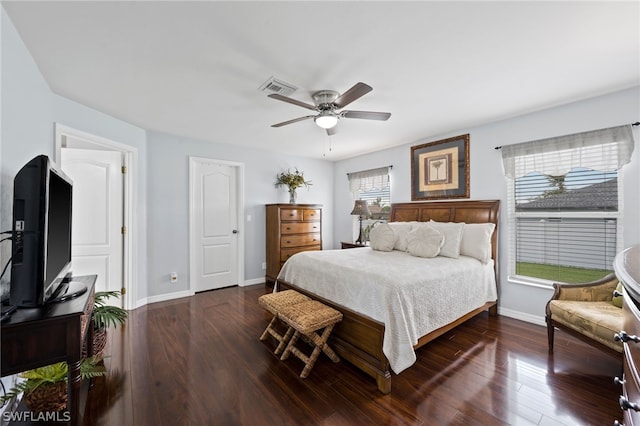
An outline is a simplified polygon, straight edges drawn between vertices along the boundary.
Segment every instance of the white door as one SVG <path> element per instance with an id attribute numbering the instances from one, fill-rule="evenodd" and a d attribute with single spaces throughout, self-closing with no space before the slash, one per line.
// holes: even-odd
<path id="1" fill-rule="evenodd" d="M 98 274 L 95 291 L 120 291 L 123 286 L 123 237 L 122 233 L 123 215 L 123 190 L 122 153 L 115 151 L 105 151 L 61 148 L 61 168 L 73 181 L 72 228 L 72 270 L 74 275 L 83 275 Z M 115 305 L 122 306 L 122 299 L 110 298 L 108 302 Z"/>
<path id="2" fill-rule="evenodd" d="M 213 160 L 198 159 L 192 162 L 191 205 L 192 212 L 191 241 L 192 271 L 190 279 L 193 280 L 191 287 L 197 292 L 230 286 L 238 284 L 238 241 L 239 237 L 237 219 L 237 168 L 226 164 L 217 163 Z"/>

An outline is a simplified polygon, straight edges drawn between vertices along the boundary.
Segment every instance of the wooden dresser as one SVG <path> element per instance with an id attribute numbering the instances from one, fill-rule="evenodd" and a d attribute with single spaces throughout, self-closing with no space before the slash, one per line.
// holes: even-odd
<path id="1" fill-rule="evenodd" d="M 616 378 L 615 382 L 622 385 L 622 391 L 618 401 L 623 412 L 623 421 L 613 424 L 640 425 L 640 336 L 640 298 L 640 246 L 635 246 L 625 250 L 617 255 L 614 262 L 614 269 L 617 277 L 623 284 L 623 309 L 624 321 L 623 330 L 615 336 L 616 340 L 622 340 L 624 349 L 623 370 L 623 380 Z"/>
<path id="2" fill-rule="evenodd" d="M 302 251 L 317 250 L 322 250 L 322 205 L 312 204 L 268 204 L 266 208 L 266 269 L 265 284 L 268 289 L 272 289 L 281 268 L 285 261 L 294 254 Z"/>

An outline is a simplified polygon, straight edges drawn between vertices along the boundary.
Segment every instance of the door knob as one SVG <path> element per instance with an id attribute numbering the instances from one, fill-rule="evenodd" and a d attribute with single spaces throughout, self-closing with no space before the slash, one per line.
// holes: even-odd
<path id="1" fill-rule="evenodd" d="M 234 234 L 237 234 L 238 232 L 239 231 L 235 229 L 231 232 Z"/>

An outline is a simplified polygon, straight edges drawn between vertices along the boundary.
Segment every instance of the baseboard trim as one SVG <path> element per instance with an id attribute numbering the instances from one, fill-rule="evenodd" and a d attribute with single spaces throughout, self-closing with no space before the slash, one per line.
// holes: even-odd
<path id="1" fill-rule="evenodd" d="M 196 293 L 188 290 L 178 292 L 170 293 L 154 296 L 148 297 L 144 299 L 138 300 L 134 309 L 150 304 L 160 302 L 172 300 L 192 296 Z M 243 287 L 252 285 L 263 284 L 264 282 L 264 276 L 259 278 L 252 279 L 250 280 L 246 280 L 238 286 Z"/>
<path id="2" fill-rule="evenodd" d="M 538 325 L 545 326 L 546 328 L 546 322 L 544 317 L 536 315 L 529 314 L 505 308 L 500 308 L 499 306 L 498 310 L 498 314 L 501 315 L 520 320 Z"/>
<path id="3" fill-rule="evenodd" d="M 243 284 L 239 285 L 242 286 L 247 286 L 259 284 L 264 283 L 265 281 L 264 277 L 259 277 L 261 278 L 256 278 L 248 280 L 245 280 Z"/>
<path id="4" fill-rule="evenodd" d="M 196 294 L 187 290 L 183 291 L 153 296 L 137 301 L 136 308 L 138 308 L 149 304 L 166 301 L 187 297 L 194 296 L 192 295 Z"/>

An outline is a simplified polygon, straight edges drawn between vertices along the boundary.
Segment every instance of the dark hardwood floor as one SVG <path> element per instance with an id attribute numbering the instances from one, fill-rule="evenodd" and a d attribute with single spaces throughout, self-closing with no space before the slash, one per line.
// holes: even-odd
<path id="1" fill-rule="evenodd" d="M 131 312 L 126 326 L 110 331 L 105 364 L 109 371 L 108 377 L 96 379 L 90 391 L 84 425 L 351 425 L 356 424 L 423 425 L 610 425 L 622 416 L 617 401 L 620 389 L 611 379 L 621 375 L 622 361 L 576 340 L 560 331 L 556 332 L 555 355 L 548 354 L 545 328 L 505 317 L 492 317 L 482 314 L 417 351 L 418 360 L 411 368 L 393 377 L 391 395 L 378 393 L 375 381 L 344 361 L 334 365 L 325 355 L 321 356 L 307 379 L 298 378 L 303 366 L 295 356 L 281 362 L 273 353 L 274 341 L 259 342 L 259 338 L 271 316 L 257 305 L 257 299 L 264 291 L 264 285 L 246 287 L 234 287 L 197 294 L 193 297 L 152 304 Z"/>

